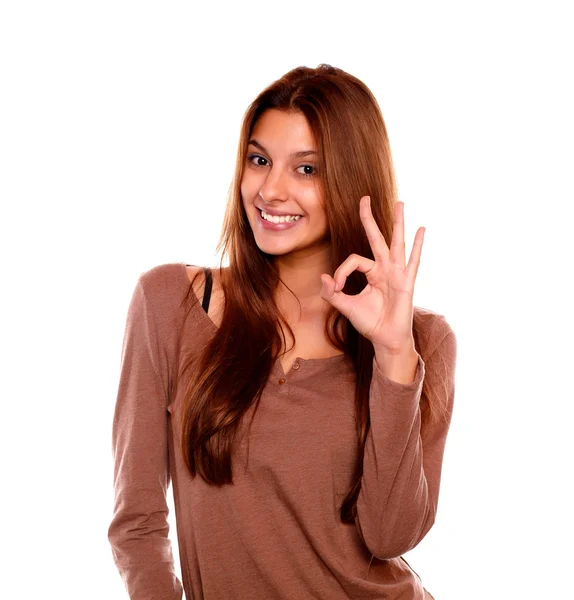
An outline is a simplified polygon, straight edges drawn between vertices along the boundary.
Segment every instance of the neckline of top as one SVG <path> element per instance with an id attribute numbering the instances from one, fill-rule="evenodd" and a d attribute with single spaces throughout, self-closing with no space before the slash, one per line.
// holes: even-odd
<path id="1" fill-rule="evenodd" d="M 192 289 L 192 293 L 197 300 L 194 304 L 199 310 L 205 320 L 209 323 L 213 330 L 217 331 L 218 327 L 209 316 L 202 308 L 197 295 L 194 290 L 188 275 L 186 267 L 189 266 L 185 263 L 178 263 L 182 268 L 182 273 L 187 283 Z M 331 362 L 338 362 L 344 360 L 346 357 L 345 353 L 341 353 L 330 357 L 305 359 L 301 357 L 296 357 L 294 361 L 308 364 Z"/>

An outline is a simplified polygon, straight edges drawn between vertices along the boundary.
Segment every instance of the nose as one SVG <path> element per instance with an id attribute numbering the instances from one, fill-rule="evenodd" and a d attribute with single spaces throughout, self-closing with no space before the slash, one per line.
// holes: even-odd
<path id="1" fill-rule="evenodd" d="M 275 200 L 285 201 L 288 197 L 288 189 L 285 176 L 279 169 L 275 169 L 272 167 L 266 177 L 264 182 L 259 191 L 259 195 L 263 198 L 264 202 L 268 204 Z"/>

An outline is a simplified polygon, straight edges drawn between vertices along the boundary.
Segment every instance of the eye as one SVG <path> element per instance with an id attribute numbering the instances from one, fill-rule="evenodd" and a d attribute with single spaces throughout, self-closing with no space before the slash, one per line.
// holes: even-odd
<path id="1" fill-rule="evenodd" d="M 260 159 L 264 161 L 267 161 L 267 159 L 266 159 L 260 155 L 256 154 L 249 154 L 247 157 L 247 158 L 253 165 L 257 167 L 262 166 L 266 166 L 264 165 L 253 163 L 252 159 L 255 158 Z"/>
<path id="2" fill-rule="evenodd" d="M 314 166 L 310 165 L 302 165 L 299 169 L 303 168 L 304 169 L 308 168 L 313 170 L 313 172 L 311 173 L 302 173 L 304 176 L 309 177 L 314 176 L 312 175 L 316 174 L 316 169 Z"/>

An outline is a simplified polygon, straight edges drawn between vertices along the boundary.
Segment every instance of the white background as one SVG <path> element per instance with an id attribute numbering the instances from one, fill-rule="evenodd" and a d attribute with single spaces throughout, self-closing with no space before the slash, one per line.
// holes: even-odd
<path id="1" fill-rule="evenodd" d="M 117 389 L 122 336 L 129 299 L 141 272 L 167 261 L 216 266 L 215 250 L 233 171 L 241 118 L 249 102 L 267 85 L 295 66 L 330 63 L 362 79 L 378 98 L 387 125 L 406 216 L 407 249 L 419 225 L 427 228 L 414 303 L 445 315 L 458 337 L 455 413 L 447 442 L 437 520 L 429 534 L 406 558 L 438 600 L 574 598 L 571 575 L 572 498 L 572 269 L 571 226 L 573 144 L 572 25 L 565 2 L 349 2 L 248 2 L 229 3 L 82 1 L 25 2 L 3 2 L 0 9 L 0 166 L 2 293 L 2 383 L 3 565 L 0 592 L 2 598 L 127 599 L 106 538 L 112 510 L 111 422 Z M 173 506 L 170 519 L 175 547 Z"/>

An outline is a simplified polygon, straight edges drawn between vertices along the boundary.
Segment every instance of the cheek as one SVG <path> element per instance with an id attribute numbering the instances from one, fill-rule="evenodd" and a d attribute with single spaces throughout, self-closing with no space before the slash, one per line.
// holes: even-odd
<path id="1" fill-rule="evenodd" d="M 243 206 L 246 210 L 250 200 L 251 196 L 250 193 L 249 188 L 243 181 L 240 187 L 241 201 L 243 205 Z"/>
<path id="2" fill-rule="evenodd" d="M 254 184 L 251 178 L 247 176 L 244 176 L 241 182 L 240 187 L 241 196 L 242 196 L 244 204 L 252 202 L 257 192 L 255 188 Z"/>

